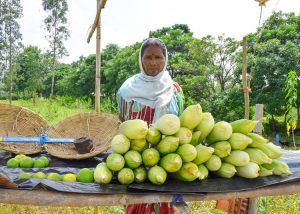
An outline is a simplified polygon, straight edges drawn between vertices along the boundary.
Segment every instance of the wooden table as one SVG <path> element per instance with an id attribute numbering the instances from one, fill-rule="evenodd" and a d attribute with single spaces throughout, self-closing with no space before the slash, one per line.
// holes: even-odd
<path id="1" fill-rule="evenodd" d="M 24 190 L 0 189 L 0 203 L 40 206 L 68 206 L 72 207 L 95 206 L 107 206 L 124 205 L 141 203 L 170 202 L 173 196 L 172 194 L 131 194 L 109 194 L 105 195 L 99 194 L 89 194 L 69 193 L 45 190 L 34 190 L 30 191 Z M 191 195 L 187 194 L 183 194 L 184 200 L 189 201 L 215 200 L 222 199 L 256 197 L 265 196 L 286 195 L 300 192 L 300 180 L 299 181 L 293 182 L 282 184 L 278 184 L 251 190 L 237 192 L 223 193 L 209 193 L 205 195 L 195 194 Z"/>

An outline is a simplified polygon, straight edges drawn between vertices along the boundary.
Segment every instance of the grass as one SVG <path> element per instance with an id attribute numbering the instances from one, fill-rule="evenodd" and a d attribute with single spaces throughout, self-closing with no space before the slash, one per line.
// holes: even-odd
<path id="1" fill-rule="evenodd" d="M 259 198 L 257 202 L 257 213 L 260 214 L 270 214 L 268 213 L 277 214 L 296 214 L 300 213 L 300 193 L 296 193 L 298 194 L 289 195 L 262 197 Z"/>
<path id="2" fill-rule="evenodd" d="M 0 214 L 15 214 L 17 213 L 28 214 L 32 213 L 39 214 L 49 213 L 54 214 L 97 214 L 95 213 L 104 214 L 121 214 L 125 213 L 124 207 L 118 206 L 108 206 L 86 207 L 50 207 L 44 206 L 46 207 L 33 206 L 15 205 L 11 205 L 0 203 Z M 190 202 L 188 203 L 190 210 L 190 214 L 225 214 L 224 212 L 214 209 L 215 205 L 215 201 L 201 201 L 197 202 Z"/>
<path id="3" fill-rule="evenodd" d="M 53 124 L 69 116 L 83 112 L 92 112 L 94 109 L 91 100 L 76 99 L 67 97 L 58 97 L 51 100 L 47 99 L 37 99 L 36 103 L 34 103 L 30 100 L 19 100 L 13 101 L 13 105 L 23 106 L 41 115 L 49 124 Z M 7 204 L 0 203 L 0 214 L 11 214 L 20 213 L 25 214 L 34 213 L 45 214 L 43 213 L 60 214 L 67 214 L 71 213 L 80 214 L 98 213 L 105 214 L 110 214 L 114 213 L 119 214 L 124 213 L 124 208 L 120 206 L 109 206 L 87 207 L 44 207 Z M 275 214 L 293 214 L 300 213 L 300 192 L 299 194 L 278 196 L 260 197 L 257 202 L 257 214 L 266 214 L 270 213 Z M 214 209 L 216 201 L 200 201 L 198 202 L 188 202 L 192 214 L 224 214 L 224 212 Z M 110 102 L 102 99 L 103 103 L 101 105 L 101 111 L 115 113 L 116 111 L 115 107 L 111 107 Z M 300 136 L 296 136 L 296 141 L 300 143 Z M 0 100 L 0 103 L 8 103 L 8 101 Z"/>
<path id="4" fill-rule="evenodd" d="M 41 116 L 47 121 L 50 126 L 60 121 L 65 118 L 79 113 L 86 112 L 94 112 L 94 107 L 92 102 L 89 98 L 88 100 L 78 98 L 77 99 L 70 97 L 57 97 L 54 99 L 48 99 L 38 98 L 34 104 L 32 100 L 15 100 L 11 103 L 14 105 L 21 106 L 31 110 Z M 103 98 L 101 101 L 101 111 L 116 114 L 116 107 L 113 106 L 112 107 L 108 99 Z M 9 104 L 8 100 L 0 100 L 0 103 L 4 103 Z"/>
<path id="5" fill-rule="evenodd" d="M 52 99 L 37 99 L 35 104 L 31 101 L 33 100 L 17 100 L 12 102 L 13 105 L 21 106 L 31 110 L 36 113 L 43 117 L 50 125 L 54 124 L 63 119 L 72 115 L 74 115 L 83 112 L 89 112 L 93 111 L 93 110 L 90 103 L 82 101 L 83 100 L 74 100 L 75 102 L 69 106 L 67 101 L 65 103 L 60 99 L 56 100 Z M 8 100 L 1 100 L 0 103 L 4 103 L 8 104 Z"/>

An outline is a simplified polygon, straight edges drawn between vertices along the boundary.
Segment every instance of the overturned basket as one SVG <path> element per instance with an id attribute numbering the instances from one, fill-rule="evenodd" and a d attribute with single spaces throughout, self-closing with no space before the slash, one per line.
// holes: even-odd
<path id="1" fill-rule="evenodd" d="M 74 138 L 87 137 L 93 140 L 94 147 L 89 153 L 79 154 L 74 145 L 75 144 L 52 144 L 46 143 L 45 146 L 46 151 L 53 156 L 60 158 L 67 159 L 84 159 L 89 158 L 95 156 L 108 149 L 110 145 L 112 139 L 116 134 L 118 130 L 119 123 L 119 119 L 115 116 L 105 113 L 82 113 L 69 117 L 63 120 L 51 127 L 47 133 L 48 137 L 55 138 Z"/>
<path id="2" fill-rule="evenodd" d="M 6 104 L 0 104 L 0 136 L 21 137 L 39 137 L 43 130 L 47 130 L 48 126 L 47 122 L 41 117 L 37 114 L 23 107 Z M 6 143 L 0 142 L 0 149 L 11 152 L 17 154 L 35 154 L 41 152 L 41 147 L 39 143 Z"/>

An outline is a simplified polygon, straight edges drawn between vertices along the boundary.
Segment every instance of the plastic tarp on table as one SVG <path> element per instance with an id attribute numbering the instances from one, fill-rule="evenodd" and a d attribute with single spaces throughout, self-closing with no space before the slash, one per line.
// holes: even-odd
<path id="1" fill-rule="evenodd" d="M 229 179 L 214 177 L 201 181 L 197 180 L 193 182 L 183 182 L 171 179 L 170 179 L 163 185 L 157 186 L 147 182 L 141 184 L 121 185 L 118 182 L 115 175 L 113 181 L 108 185 L 102 185 L 95 183 L 67 182 L 62 182 L 43 179 L 18 179 L 19 173 L 26 172 L 35 173 L 41 171 L 47 174 L 51 172 L 56 172 L 62 175 L 70 172 L 75 174 L 82 168 L 89 168 L 93 170 L 98 163 L 104 160 L 107 155 L 107 152 L 97 157 L 85 160 L 63 160 L 52 157 L 50 157 L 50 166 L 44 169 L 24 169 L 20 168 L 14 169 L 9 169 L 5 167 L 6 161 L 12 156 L 5 152 L 0 152 L 0 173 L 16 183 L 19 189 L 33 190 L 36 188 L 42 188 L 56 191 L 78 193 L 101 194 L 115 194 L 122 193 L 131 194 L 153 192 L 162 193 L 171 193 L 200 194 L 222 192 L 231 192 L 255 189 L 275 184 L 291 182 L 300 180 L 300 152 L 283 150 L 284 154 L 279 160 L 285 161 L 289 166 L 293 174 L 288 177 L 273 176 L 254 178 L 256 179 L 248 179 L 235 176 L 233 178 Z"/>

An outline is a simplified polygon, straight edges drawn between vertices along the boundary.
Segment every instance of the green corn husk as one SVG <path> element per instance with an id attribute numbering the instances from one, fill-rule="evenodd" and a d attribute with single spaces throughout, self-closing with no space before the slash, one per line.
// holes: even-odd
<path id="1" fill-rule="evenodd" d="M 201 142 L 199 140 L 201 135 L 201 131 L 195 131 L 194 133 L 193 131 L 192 138 L 192 139 L 190 143 L 191 144 L 195 146 L 199 144 Z"/>
<path id="2" fill-rule="evenodd" d="M 259 166 L 260 170 L 259 171 L 259 177 L 263 177 L 273 175 L 273 170 L 269 170 L 260 165 Z"/>
<path id="3" fill-rule="evenodd" d="M 121 134 L 117 134 L 112 140 L 111 144 L 111 148 L 114 153 L 123 154 L 127 152 L 129 150 L 130 146 L 130 142 L 129 140 L 125 135 Z"/>
<path id="4" fill-rule="evenodd" d="M 223 160 L 226 162 L 231 164 L 235 166 L 243 166 L 247 165 L 250 161 L 250 157 L 249 156 L 245 151 L 235 150 L 233 151 L 231 151 L 230 155 L 224 158 Z"/>
<path id="5" fill-rule="evenodd" d="M 262 145 L 267 143 L 269 141 L 260 135 L 255 133 L 249 133 L 246 135 L 252 139 L 252 143 L 248 146 L 251 147 L 258 147 Z"/>
<path id="6" fill-rule="evenodd" d="M 273 170 L 273 174 L 276 175 L 278 175 L 284 177 L 291 175 L 293 173 L 290 170 L 288 166 L 285 162 L 277 160 L 273 160 L 272 163 L 268 164 L 262 164 L 262 168 L 263 167 L 269 170 Z"/>
<path id="7" fill-rule="evenodd" d="M 137 151 L 141 153 L 142 152 L 146 149 L 148 148 L 148 144 L 145 138 L 141 139 L 134 139 L 130 141 L 130 150 L 132 150 Z"/>
<path id="8" fill-rule="evenodd" d="M 153 145 L 157 145 L 160 141 L 162 137 L 160 131 L 154 127 L 152 125 L 148 130 L 148 132 L 146 136 L 146 138 L 147 142 Z"/>
<path id="9" fill-rule="evenodd" d="M 195 159 L 194 158 L 193 162 L 198 165 L 203 163 L 210 159 L 210 158 L 212 155 L 214 151 L 215 150 L 211 147 L 208 147 L 200 144 L 195 147 L 197 151 L 197 155 Z"/>
<path id="10" fill-rule="evenodd" d="M 101 162 L 103 163 L 99 163 L 96 167 L 94 171 L 94 178 L 95 182 L 102 184 L 106 184 L 110 183 L 110 182 L 112 179 L 112 173 L 108 168 L 106 164 L 107 163 Z"/>
<path id="11" fill-rule="evenodd" d="M 283 152 L 272 143 L 270 142 L 271 143 L 264 144 L 258 147 L 258 149 L 262 150 L 268 157 L 272 159 L 276 159 L 282 156 L 283 154 Z"/>
<path id="12" fill-rule="evenodd" d="M 222 163 L 220 158 L 218 156 L 214 155 L 212 155 L 210 159 L 204 163 L 204 164 L 210 172 L 211 171 L 218 171 L 216 170 L 220 169 Z"/>
<path id="13" fill-rule="evenodd" d="M 195 131 L 201 131 L 201 134 L 199 138 L 199 143 L 201 143 L 209 134 L 212 130 L 215 124 L 215 122 L 213 116 L 208 112 L 204 112 L 206 113 L 202 113 L 202 119 L 199 124 L 195 127 Z"/>
<path id="14" fill-rule="evenodd" d="M 183 181 L 193 181 L 199 177 L 199 170 L 197 165 L 191 162 L 186 162 L 188 163 L 183 163 L 183 164 L 179 171 L 176 172 L 172 174 L 176 179 Z"/>
<path id="15" fill-rule="evenodd" d="M 223 158 L 229 155 L 231 151 L 231 146 L 229 142 L 227 141 L 219 141 L 219 142 L 212 144 L 211 147 L 214 148 L 214 154 L 221 158 Z"/>
<path id="16" fill-rule="evenodd" d="M 266 163 L 272 163 L 272 159 L 269 158 L 264 152 L 259 149 L 255 148 L 248 148 L 243 151 L 247 152 L 250 158 L 250 162 L 253 162 L 259 165 Z"/>
<path id="17" fill-rule="evenodd" d="M 239 133 L 233 133 L 229 139 L 228 141 L 230 144 L 232 149 L 235 150 L 244 150 L 248 145 L 252 143 L 252 139 L 243 134 Z"/>
<path id="18" fill-rule="evenodd" d="M 142 156 L 142 161 L 144 165 L 144 166 L 151 167 L 155 165 L 159 162 L 160 158 L 160 155 L 158 151 L 154 148 L 147 148 L 147 149 L 143 151 Z"/>
<path id="19" fill-rule="evenodd" d="M 201 165 L 198 165 L 199 176 L 199 180 L 203 180 L 207 178 L 209 174 L 209 172 L 207 168 L 206 168 L 204 164 L 199 164 Z"/>
<path id="20" fill-rule="evenodd" d="M 159 130 L 162 134 L 167 135 L 172 135 L 178 132 L 180 128 L 180 120 L 176 115 L 170 114 L 165 114 L 158 119 L 153 126 Z"/>
<path id="21" fill-rule="evenodd" d="M 202 109 L 199 103 L 195 105 L 191 105 L 186 108 L 182 113 L 180 116 L 180 123 L 181 127 L 185 127 L 192 130 L 193 129 L 199 124 L 202 118 Z"/>
<path id="22" fill-rule="evenodd" d="M 134 176 L 135 176 L 134 181 L 137 183 L 141 183 L 145 181 L 147 177 L 147 173 L 146 169 L 142 166 L 139 167 L 133 170 Z"/>
<path id="23" fill-rule="evenodd" d="M 221 122 L 216 123 L 213 128 L 209 135 L 207 136 L 206 140 L 208 144 L 211 144 L 215 142 L 221 141 L 225 141 L 229 139 L 231 137 L 232 133 L 232 128 L 230 124 L 224 121 L 219 121 Z"/>
<path id="24" fill-rule="evenodd" d="M 124 155 L 125 163 L 126 167 L 132 169 L 138 168 L 142 163 L 142 157 L 140 153 L 136 151 L 131 150 L 129 151 Z"/>
<path id="25" fill-rule="evenodd" d="M 179 138 L 179 144 L 186 144 L 190 143 L 192 139 L 192 135 L 193 135 L 191 130 L 187 128 L 183 127 L 180 127 L 179 131 L 177 133 L 176 132 L 174 136 Z"/>
<path id="26" fill-rule="evenodd" d="M 189 144 L 182 144 L 184 145 L 180 145 L 177 150 L 176 153 L 179 154 L 183 162 L 190 162 L 194 160 L 197 156 L 197 151 L 195 147 L 193 145 Z"/>
<path id="27" fill-rule="evenodd" d="M 148 178 L 151 183 L 156 185 L 160 185 L 164 184 L 167 178 L 167 174 L 165 170 L 162 167 L 158 166 L 154 166 L 150 168 L 148 172 Z"/>
<path id="28" fill-rule="evenodd" d="M 130 139 L 141 139 L 146 137 L 148 130 L 148 126 L 146 122 L 142 120 L 138 119 L 133 119 L 135 120 L 127 120 L 120 124 L 119 128 L 119 132 L 124 135 Z"/>
<path id="29" fill-rule="evenodd" d="M 106 159 L 106 166 L 112 171 L 120 171 L 125 165 L 125 160 L 123 156 L 119 154 L 115 153 L 111 153 Z"/>
<path id="30" fill-rule="evenodd" d="M 166 136 L 166 137 L 162 139 L 160 143 L 156 146 L 156 148 L 159 152 L 161 155 L 165 155 L 169 153 L 172 153 L 176 151 L 179 145 L 179 139 L 178 137 L 170 136 Z"/>
<path id="31" fill-rule="evenodd" d="M 133 170 L 129 168 L 124 168 L 118 172 L 118 176 L 117 177 L 119 182 L 124 185 L 128 185 L 134 182 L 135 176 Z"/>
<path id="32" fill-rule="evenodd" d="M 159 165 L 164 168 L 167 172 L 174 172 L 179 171 L 182 165 L 182 161 L 181 157 L 178 154 L 174 153 L 170 153 L 161 158 L 160 163 Z"/>
<path id="33" fill-rule="evenodd" d="M 234 165 L 227 163 L 222 163 L 221 167 L 215 172 L 217 176 L 218 175 L 220 177 L 226 178 L 230 178 L 234 176 L 237 171 Z"/>
<path id="34" fill-rule="evenodd" d="M 253 130 L 258 122 L 257 120 L 253 121 L 255 120 L 241 119 L 239 120 L 238 120 L 231 122 L 231 125 L 234 133 L 238 133 L 247 134 L 253 131 Z"/>
<path id="35" fill-rule="evenodd" d="M 256 163 L 250 162 L 248 164 L 244 166 L 240 166 L 236 167 L 237 173 L 240 177 L 248 178 L 252 179 L 250 178 L 255 178 L 259 176 L 259 172 L 260 168 L 259 167 Z"/>

